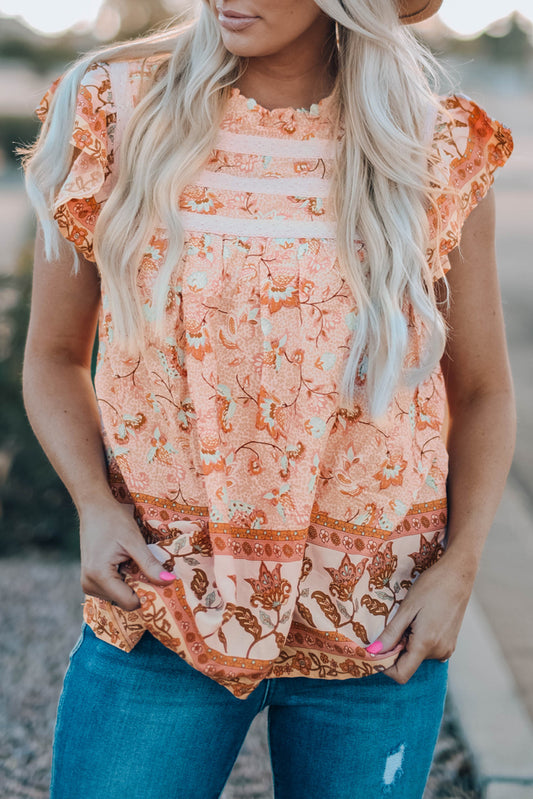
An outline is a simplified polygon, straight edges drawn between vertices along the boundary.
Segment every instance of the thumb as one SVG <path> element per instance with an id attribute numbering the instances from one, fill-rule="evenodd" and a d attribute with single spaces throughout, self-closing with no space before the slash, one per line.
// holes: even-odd
<path id="1" fill-rule="evenodd" d="M 394 649 L 404 636 L 412 620 L 406 611 L 402 612 L 401 606 L 392 619 L 385 627 L 380 636 L 372 643 L 366 647 L 366 651 L 372 655 L 382 654 Z"/>
<path id="2" fill-rule="evenodd" d="M 133 560 L 134 560 L 150 582 L 161 585 L 167 585 L 176 579 L 175 573 L 164 570 L 162 564 L 153 554 L 144 540 L 137 541 L 130 548 L 130 554 Z"/>

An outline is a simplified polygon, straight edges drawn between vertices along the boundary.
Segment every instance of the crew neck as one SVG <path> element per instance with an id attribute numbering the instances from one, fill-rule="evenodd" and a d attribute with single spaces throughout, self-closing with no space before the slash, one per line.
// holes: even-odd
<path id="1" fill-rule="evenodd" d="M 245 96 L 238 87 L 231 87 L 230 96 L 232 100 L 248 110 L 266 116 L 298 115 L 311 118 L 315 117 L 320 117 L 330 104 L 333 96 L 334 90 L 328 95 L 316 103 L 311 104 L 310 109 L 302 108 L 295 108 L 292 106 L 268 109 L 260 105 L 254 98 Z"/>

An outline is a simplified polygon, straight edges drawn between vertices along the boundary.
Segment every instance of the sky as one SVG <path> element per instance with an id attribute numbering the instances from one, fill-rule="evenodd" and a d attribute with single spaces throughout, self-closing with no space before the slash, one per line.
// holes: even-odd
<path id="1" fill-rule="evenodd" d="M 65 0 L 0 0 L 0 12 L 9 15 L 20 15 L 32 27 L 46 33 L 55 33 L 81 23 L 91 24 L 95 19 L 102 0 L 86 0 L 82 3 Z M 516 10 L 533 21 L 533 0 L 444 0 L 440 15 L 445 24 L 462 35 L 473 35 L 479 32 L 492 22 L 503 17 Z"/>

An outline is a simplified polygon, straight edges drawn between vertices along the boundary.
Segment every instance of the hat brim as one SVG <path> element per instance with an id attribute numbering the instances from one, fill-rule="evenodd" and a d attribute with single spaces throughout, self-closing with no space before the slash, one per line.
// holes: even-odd
<path id="1" fill-rule="evenodd" d="M 442 5 L 443 0 L 400 0 L 400 19 L 403 24 L 413 24 L 427 19 L 436 13 Z"/>

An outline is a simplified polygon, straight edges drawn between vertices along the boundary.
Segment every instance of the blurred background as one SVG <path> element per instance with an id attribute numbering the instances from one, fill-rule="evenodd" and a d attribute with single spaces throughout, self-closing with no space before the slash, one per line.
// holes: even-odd
<path id="1" fill-rule="evenodd" d="M 22 174 L 14 146 L 33 141 L 39 126 L 33 111 L 45 90 L 77 55 L 112 40 L 129 38 L 191 13 L 187 0 L 85 0 L 84 4 L 63 0 L 0 0 L 0 595 L 2 622 L 0 666 L 11 689 L 0 698 L 10 728 L 0 729 L 0 792 L 0 797 L 47 797 L 51 739 L 56 705 L 68 654 L 79 632 L 82 596 L 79 584 L 78 522 L 71 500 L 38 445 L 25 416 L 21 395 L 21 366 L 30 302 L 34 221 L 24 191 Z M 519 423 L 517 450 L 504 499 L 484 553 L 475 592 L 512 675 L 521 705 L 533 719 L 533 597 L 531 577 L 533 564 L 533 314 L 533 0 L 445 0 L 440 14 L 417 27 L 417 33 L 449 69 L 450 84 L 442 89 L 465 92 L 514 132 L 515 152 L 496 180 L 498 258 L 510 353 L 516 388 Z M 467 745 L 454 725 L 453 712 L 449 709 L 427 797 L 478 797 Z M 223 797 L 270 797 L 266 788 L 251 789 L 244 776 L 249 772 L 257 780 L 256 760 L 265 744 L 252 735 Z"/>

